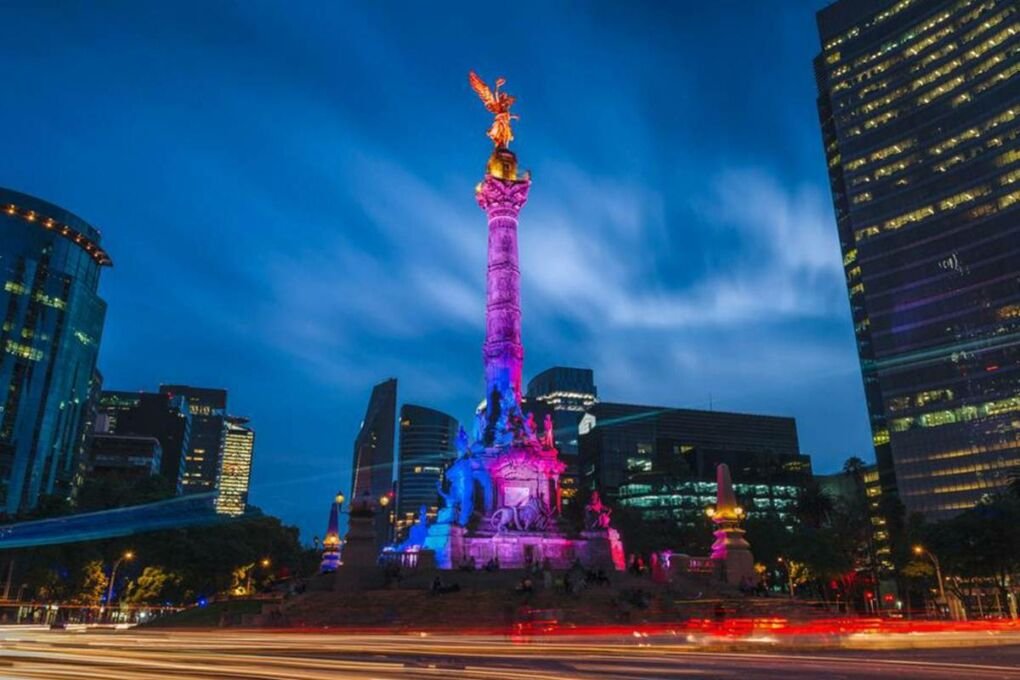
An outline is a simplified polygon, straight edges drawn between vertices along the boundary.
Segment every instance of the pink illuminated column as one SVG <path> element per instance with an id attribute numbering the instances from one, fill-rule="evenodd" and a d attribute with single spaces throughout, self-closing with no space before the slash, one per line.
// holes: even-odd
<path id="1" fill-rule="evenodd" d="M 526 202 L 531 180 L 501 179 L 488 173 L 476 192 L 478 203 L 487 214 L 489 230 L 488 246 L 486 336 L 483 348 L 486 384 L 486 398 L 490 397 L 494 388 L 504 395 L 511 388 L 520 401 L 524 351 L 521 338 L 520 279 L 517 238 L 518 213 Z"/>

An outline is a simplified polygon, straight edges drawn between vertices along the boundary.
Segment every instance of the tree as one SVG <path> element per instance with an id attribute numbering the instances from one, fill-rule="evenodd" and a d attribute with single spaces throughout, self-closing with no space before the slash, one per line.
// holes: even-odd
<path id="1" fill-rule="evenodd" d="M 97 563 L 101 569 L 130 549 L 136 556 L 133 561 L 123 563 L 118 571 L 118 579 L 122 576 L 128 581 L 139 578 L 146 567 L 155 567 L 172 576 L 160 595 L 160 600 L 183 604 L 192 602 L 199 597 L 227 592 L 231 584 L 231 574 L 235 567 L 270 558 L 274 575 L 309 575 L 317 569 L 319 556 L 301 546 L 297 529 L 283 525 L 279 519 L 256 512 L 252 515 L 237 519 L 216 518 L 212 524 L 140 533 L 127 537 L 42 546 L 6 551 L 4 557 L 13 557 L 15 565 L 13 596 L 18 596 L 17 584 L 28 585 L 22 596 L 46 602 L 68 602 L 72 596 L 76 602 L 97 601 L 106 591 L 95 586 L 99 580 L 92 563 Z M 82 575 L 92 573 L 91 584 Z"/>
<path id="2" fill-rule="evenodd" d="M 62 579 L 59 573 L 53 569 L 34 564 L 26 571 L 25 582 L 30 588 L 31 599 L 41 602 L 55 602 L 64 600 L 68 591 L 68 585 L 66 579 Z"/>
<path id="3" fill-rule="evenodd" d="M 750 544 L 755 559 L 768 567 L 774 567 L 780 557 L 789 556 L 795 533 L 786 527 L 784 522 L 774 515 L 754 516 L 747 519 L 744 525 L 747 540 Z"/>
<path id="4" fill-rule="evenodd" d="M 845 461 L 843 467 L 843 472 L 856 478 L 862 478 L 865 469 L 867 465 L 860 457 L 852 456 Z"/>
<path id="5" fill-rule="evenodd" d="M 938 556 L 945 576 L 953 575 L 966 579 L 991 579 L 1004 599 L 1008 596 L 1013 577 L 1020 569 L 1020 500 L 1010 494 L 1001 494 L 952 518 L 932 525 L 925 533 L 926 547 Z"/>
<path id="6" fill-rule="evenodd" d="M 933 564 L 929 561 L 919 560 L 914 560 L 906 564 L 901 572 L 906 578 L 917 579 L 925 579 L 934 576 L 935 572 Z"/>
<path id="7" fill-rule="evenodd" d="M 103 562 L 99 560 L 93 560 L 84 564 L 80 571 L 76 583 L 75 592 L 72 598 L 73 603 L 93 606 L 99 604 L 106 592 L 108 584 L 108 579 L 103 567 Z"/>
<path id="8" fill-rule="evenodd" d="M 164 477 L 159 475 L 153 475 L 140 479 L 129 479 L 114 477 L 102 477 L 89 479 L 80 487 L 77 498 L 77 512 L 87 512 L 126 507 L 150 503 L 171 498 L 175 493 L 174 485 Z"/>
<path id="9" fill-rule="evenodd" d="M 801 522 L 811 527 L 819 528 L 828 522 L 834 507 L 833 499 L 821 489 L 817 482 L 810 482 L 802 491 L 797 501 L 796 512 Z"/>
<path id="10" fill-rule="evenodd" d="M 708 553 L 713 540 L 714 525 L 705 513 L 697 512 L 692 523 L 684 520 L 690 516 L 685 513 L 675 516 L 668 515 L 650 518 L 642 509 L 619 504 L 614 510 L 612 517 L 613 526 L 620 531 L 626 552 L 635 554 L 646 555 L 656 551 L 667 550 L 677 551 L 692 555 L 704 555 Z"/>
<path id="11" fill-rule="evenodd" d="M 179 574 L 165 570 L 158 566 L 146 566 L 140 576 L 129 584 L 126 590 L 125 601 L 134 604 L 147 604 L 168 601 L 180 601 L 182 578 Z"/>

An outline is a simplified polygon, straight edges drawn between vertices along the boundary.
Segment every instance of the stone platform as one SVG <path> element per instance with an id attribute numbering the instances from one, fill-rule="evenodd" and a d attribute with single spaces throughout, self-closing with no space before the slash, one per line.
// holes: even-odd
<path id="1" fill-rule="evenodd" d="M 717 605 L 722 605 L 728 617 L 783 618 L 792 621 L 806 621 L 832 616 L 831 612 L 783 597 L 743 597 L 738 590 L 709 577 L 679 577 L 669 584 L 655 584 L 647 577 L 637 577 L 627 573 L 611 574 L 609 586 L 590 586 L 576 594 L 568 594 L 562 586 L 563 571 L 555 571 L 556 585 L 548 591 L 542 587 L 542 575 L 532 576 L 536 591 L 528 595 L 515 590 L 526 573 L 522 570 L 480 571 L 431 571 L 412 572 L 392 588 L 360 591 L 330 590 L 330 581 L 324 581 L 319 589 L 310 583 L 308 592 L 283 603 L 279 616 L 266 620 L 265 625 L 314 628 L 413 630 L 496 630 L 510 623 L 551 618 L 561 627 L 599 625 L 684 622 L 693 619 L 715 620 Z M 457 584 L 459 591 L 435 595 L 428 591 L 437 574 L 445 585 Z"/>

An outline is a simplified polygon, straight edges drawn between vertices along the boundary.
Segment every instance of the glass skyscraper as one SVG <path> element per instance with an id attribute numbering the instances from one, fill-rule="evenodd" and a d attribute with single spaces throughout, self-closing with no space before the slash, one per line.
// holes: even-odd
<path id="1" fill-rule="evenodd" d="M 396 526 L 397 535 L 402 535 L 406 528 L 417 521 L 422 504 L 426 507 L 428 516 L 434 518 L 438 509 L 439 497 L 437 486 L 442 477 L 443 469 L 455 456 L 455 440 L 459 425 L 457 420 L 445 413 L 421 406 L 406 404 L 400 408 L 400 427 L 399 431 Z"/>
<path id="2" fill-rule="evenodd" d="M 352 479 L 351 508 L 356 508 L 365 503 L 376 509 L 374 524 L 377 540 L 377 546 L 380 550 L 392 537 L 393 523 L 396 510 L 388 498 L 384 503 L 380 503 L 381 498 L 393 493 L 394 477 L 394 449 L 396 425 L 397 380 L 392 378 L 378 384 L 373 388 L 364 418 L 354 444 Z"/>
<path id="3" fill-rule="evenodd" d="M 53 204 L 10 190 L 0 189 L 0 300 L 2 320 L 0 327 L 0 513 L 13 514 L 34 508 L 43 494 L 70 497 L 81 459 L 87 410 L 107 305 L 98 295 L 100 270 L 112 262 L 100 245 L 100 233 L 80 218 Z"/>
<path id="4" fill-rule="evenodd" d="M 226 415 L 224 422 L 224 430 L 222 440 L 222 449 L 219 456 L 219 467 L 216 482 L 217 495 L 215 502 L 216 511 L 221 514 L 236 516 L 245 514 L 248 498 L 253 458 L 255 433 L 248 425 L 248 419 Z"/>
<path id="5" fill-rule="evenodd" d="M 815 59 L 819 111 L 850 303 L 883 492 L 897 492 L 907 509 L 937 519 L 964 510 L 1005 485 L 1011 468 L 1020 464 L 1020 84 L 1020 7 L 1015 0 L 840 0 L 817 14 L 823 52 Z"/>
<path id="6" fill-rule="evenodd" d="M 182 482 L 184 494 L 203 493 L 213 492 L 216 488 L 216 482 L 220 467 L 220 455 L 222 451 L 227 403 L 227 391 L 222 389 L 196 387 L 185 385 L 160 385 L 160 392 L 172 399 L 181 396 L 186 398 L 191 415 L 191 429 Z"/>

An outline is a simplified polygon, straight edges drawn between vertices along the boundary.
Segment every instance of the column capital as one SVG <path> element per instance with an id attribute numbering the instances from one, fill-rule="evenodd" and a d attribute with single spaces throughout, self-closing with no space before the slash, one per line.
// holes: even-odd
<path id="1" fill-rule="evenodd" d="M 476 189 L 476 198 L 480 207 L 491 217 L 498 216 L 509 216 L 516 217 L 520 210 L 526 202 L 531 183 L 530 179 L 516 180 L 510 180 L 500 179 L 488 173 Z"/>

